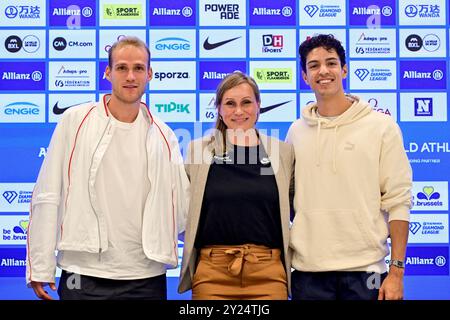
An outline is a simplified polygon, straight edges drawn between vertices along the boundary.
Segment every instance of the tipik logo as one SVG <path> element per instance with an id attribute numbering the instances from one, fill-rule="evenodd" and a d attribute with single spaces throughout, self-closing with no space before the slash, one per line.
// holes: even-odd
<path id="1" fill-rule="evenodd" d="M 240 37 L 241 36 L 237 37 L 219 42 L 215 43 L 210 43 L 209 41 L 209 37 L 205 40 L 203 44 L 203 48 L 206 50 L 212 50 L 224 45 L 237 39 L 242 38 Z"/>
<path id="2" fill-rule="evenodd" d="M 355 75 L 361 80 L 359 81 L 364 81 L 365 79 L 369 74 L 370 73 L 369 70 L 365 69 L 364 69 L 358 68 L 360 69 L 356 69 L 354 73 L 355 73 Z"/>
<path id="3" fill-rule="evenodd" d="M 305 12 L 311 17 L 312 17 L 316 14 L 319 9 L 320 8 L 316 5 L 308 5 L 304 7 Z"/>
<path id="4" fill-rule="evenodd" d="M 280 103 L 265 107 L 261 107 L 260 110 L 260 114 L 262 114 L 279 107 L 284 105 L 292 101 L 293 100 L 289 100 L 289 101 L 282 102 Z"/>
<path id="5" fill-rule="evenodd" d="M 3 196 L 7 202 L 11 204 L 17 197 L 18 196 L 17 192 L 13 191 L 5 191 L 3 194 Z"/>
<path id="6" fill-rule="evenodd" d="M 419 230 L 421 228 L 421 224 L 418 222 L 410 222 L 409 225 L 409 231 L 413 234 L 415 235 Z"/>
<path id="7" fill-rule="evenodd" d="M 434 192 L 434 187 L 430 186 L 424 186 L 422 190 L 424 192 L 418 192 L 417 194 L 417 198 L 423 200 L 435 200 L 440 199 L 440 195 L 438 192 Z"/>

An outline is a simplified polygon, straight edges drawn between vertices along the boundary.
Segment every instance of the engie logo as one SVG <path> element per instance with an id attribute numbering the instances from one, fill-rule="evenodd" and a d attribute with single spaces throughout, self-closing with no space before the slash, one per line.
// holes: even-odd
<path id="1" fill-rule="evenodd" d="M 23 246 L 23 248 L 0 248 L 0 277 L 25 277 L 26 257 L 26 250 Z"/>
<path id="2" fill-rule="evenodd" d="M 410 222 L 409 227 L 410 235 L 409 233 L 408 243 L 448 243 L 448 238 L 449 234 L 448 229 L 448 214 L 411 214 Z"/>
<path id="3" fill-rule="evenodd" d="M 0 94 L 0 123 L 28 123 L 45 122 L 45 113 L 44 109 L 45 103 L 45 94 Z"/>
<path id="4" fill-rule="evenodd" d="M 238 70 L 246 74 L 246 61 L 200 61 L 200 67 L 199 65 L 200 73 L 200 90 L 215 90 L 222 79 L 228 74 Z"/>
<path id="5" fill-rule="evenodd" d="M 1 193 L 0 202 L 0 212 L 29 212 L 30 204 L 34 183 L 0 183 L 0 195 Z"/>
<path id="6" fill-rule="evenodd" d="M 422 182 L 415 181 L 413 184 L 413 211 L 448 211 L 448 181 L 420 181 Z"/>
<path id="7" fill-rule="evenodd" d="M 432 60 L 434 61 L 400 61 L 400 72 L 401 76 L 400 89 L 446 89 L 446 61 Z"/>
<path id="8" fill-rule="evenodd" d="M 150 103 L 149 106 L 152 113 L 156 115 L 164 121 L 169 122 L 196 122 L 196 98 L 195 94 L 178 94 L 172 98 L 168 98 L 167 94 L 150 94 L 149 99 Z"/>
<path id="9" fill-rule="evenodd" d="M 29 221 L 27 216 L 13 216 L 10 215 L 6 216 L 0 216 L 0 233 L 1 231 L 0 240 L 0 245 L 25 245 L 27 237 L 27 230 Z"/>
<path id="10" fill-rule="evenodd" d="M 154 72 L 154 78 L 150 83 L 150 90 L 196 90 L 196 69 L 194 61 L 186 61 L 181 64 L 172 62 L 162 61 L 156 61 L 152 63 L 152 67 Z"/>
<path id="11" fill-rule="evenodd" d="M 405 268 L 405 275 L 449 275 L 448 254 L 449 256 L 448 246 L 442 247 L 414 247 L 408 246 L 406 251 Z"/>

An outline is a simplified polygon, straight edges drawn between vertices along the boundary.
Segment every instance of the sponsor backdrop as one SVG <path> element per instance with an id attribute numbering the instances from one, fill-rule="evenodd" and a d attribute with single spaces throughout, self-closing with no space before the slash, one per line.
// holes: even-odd
<path id="1" fill-rule="evenodd" d="M 297 54 L 299 43 L 317 33 L 331 33 L 342 41 L 347 51 L 349 74 L 344 87 L 369 101 L 375 111 L 391 116 L 399 123 L 404 135 L 404 145 L 414 171 L 414 197 L 406 262 L 405 295 L 407 299 L 450 299 L 448 183 L 450 176 L 450 126 L 448 122 L 449 23 L 450 1 L 442 0 L 178 0 L 171 1 L 158 0 L 58 0 L 0 1 L 0 274 L 1 298 L 33 299 L 32 291 L 25 288 L 24 274 L 26 231 L 31 192 L 55 125 L 65 110 L 77 104 L 97 100 L 111 89 L 103 74 L 107 61 L 107 53 L 112 43 L 125 35 L 136 35 L 149 44 L 154 75 L 143 99 L 153 113 L 169 123 L 179 137 L 183 151 L 190 140 L 203 134 L 215 121 L 214 90 L 221 79 L 231 71 L 240 70 L 254 76 L 262 91 L 262 110 L 258 126 L 269 134 L 284 139 L 290 123 L 299 117 L 302 106 L 314 100 L 314 96 L 302 79 Z M 169 271 L 169 299 L 190 299 L 190 293 L 179 296 L 176 292 L 179 269 Z"/>

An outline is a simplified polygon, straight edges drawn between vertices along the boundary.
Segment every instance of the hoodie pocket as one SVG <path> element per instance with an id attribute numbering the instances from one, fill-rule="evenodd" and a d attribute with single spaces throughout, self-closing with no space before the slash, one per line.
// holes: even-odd
<path id="1" fill-rule="evenodd" d="M 360 257 L 376 249 L 375 240 L 370 238 L 369 228 L 367 224 L 357 212 L 352 210 L 320 210 L 315 211 L 304 211 L 297 214 L 294 220 L 291 231 L 291 246 L 300 259 L 320 265 L 320 264 L 331 262 L 338 263 L 340 258 Z"/>

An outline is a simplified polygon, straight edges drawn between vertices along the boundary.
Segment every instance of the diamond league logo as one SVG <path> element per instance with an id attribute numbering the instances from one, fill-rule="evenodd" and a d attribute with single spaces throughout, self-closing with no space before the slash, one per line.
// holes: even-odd
<path id="1" fill-rule="evenodd" d="M 5 191 L 3 194 L 3 196 L 7 202 L 11 204 L 17 197 L 18 196 L 17 192 L 13 191 Z"/>
<path id="2" fill-rule="evenodd" d="M 410 222 L 409 225 L 409 229 L 411 233 L 415 235 L 419 230 L 421 228 L 421 224 L 418 222 Z"/>
<path id="3" fill-rule="evenodd" d="M 305 12 L 311 17 L 312 17 L 316 14 L 319 9 L 320 8 L 316 5 L 308 5 L 304 7 Z"/>
<path id="4" fill-rule="evenodd" d="M 369 74 L 370 73 L 369 70 L 360 68 L 358 69 L 356 69 L 355 72 L 354 72 L 357 77 L 362 81 L 364 81 Z"/>

